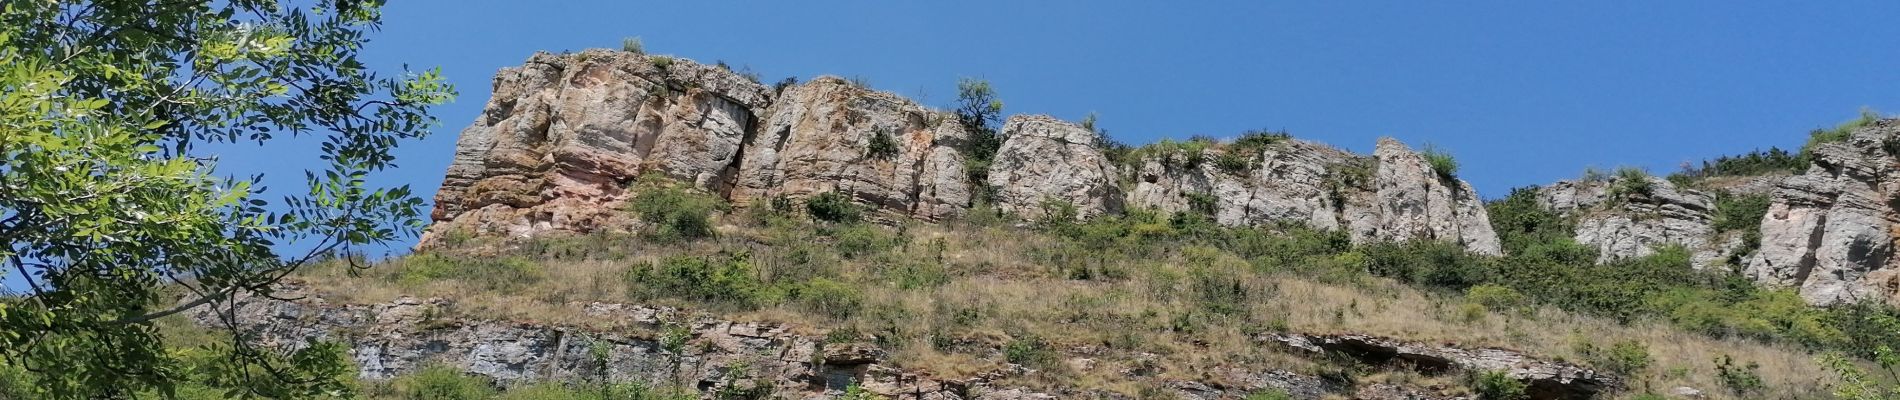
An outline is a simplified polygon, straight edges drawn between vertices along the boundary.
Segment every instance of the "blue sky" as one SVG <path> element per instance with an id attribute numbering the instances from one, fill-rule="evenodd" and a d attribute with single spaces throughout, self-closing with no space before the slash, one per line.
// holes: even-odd
<path id="1" fill-rule="evenodd" d="M 1900 112 L 1900 1 L 1608 1 L 1574 2 L 1480 1 L 1449 2 L 1107 1 L 703 1 L 602 1 L 396 1 L 386 9 L 385 26 L 365 51 L 368 63 L 383 71 L 438 65 L 461 92 L 460 100 L 436 110 L 444 123 L 433 136 L 400 149 L 401 168 L 375 177 L 380 184 L 410 184 L 427 197 L 433 194 L 452 154 L 457 133 L 483 108 L 496 69 L 519 64 L 534 52 L 618 47 L 622 37 L 642 37 L 649 52 L 750 67 L 769 81 L 826 74 L 862 77 L 874 86 L 942 107 L 952 101 L 959 76 L 991 80 L 1007 104 L 1006 113 L 1041 113 L 1074 120 L 1094 111 L 1115 139 L 1135 144 L 1199 134 L 1224 137 L 1252 128 L 1286 129 L 1295 135 L 1365 153 L 1378 136 L 1394 136 L 1415 146 L 1431 143 L 1457 154 L 1464 177 L 1489 199 L 1513 188 L 1574 177 L 1585 167 L 1640 166 L 1664 174 L 1683 162 L 1770 146 L 1798 147 L 1808 130 L 1849 119 L 1862 107 Z M 222 171 L 296 179 L 314 160 L 305 147 L 282 145 L 225 152 Z M 273 184 L 290 191 L 299 180 Z"/>

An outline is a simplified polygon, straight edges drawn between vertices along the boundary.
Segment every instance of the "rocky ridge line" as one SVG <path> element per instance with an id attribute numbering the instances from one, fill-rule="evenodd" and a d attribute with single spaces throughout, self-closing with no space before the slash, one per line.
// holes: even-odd
<path id="1" fill-rule="evenodd" d="M 592 49 L 576 54 L 536 54 L 523 66 L 503 69 L 494 78 L 494 94 L 478 119 L 463 131 L 421 245 L 427 247 L 453 232 L 526 238 L 549 232 L 632 231 L 641 223 L 618 211 L 631 196 L 628 185 L 641 175 L 662 174 L 744 205 L 779 199 L 797 200 L 834 190 L 890 214 L 932 221 L 958 217 L 979 200 L 964 171 L 967 134 L 952 115 L 830 76 L 774 90 L 725 69 L 676 58 Z M 1131 207 L 1181 211 L 1182 196 L 1212 196 L 1220 206 L 1215 219 L 1233 227 L 1299 222 L 1320 229 L 1347 229 L 1358 242 L 1424 239 L 1455 241 L 1478 253 L 1498 254 L 1498 245 L 1476 193 L 1465 182 L 1438 178 L 1421 156 L 1395 140 L 1383 139 L 1370 158 L 1334 150 L 1305 154 L 1322 146 L 1298 143 L 1247 157 L 1252 173 L 1242 176 L 1211 169 L 1155 170 L 1156 159 L 1135 161 L 1140 171 L 1125 171 L 1102 154 L 1096 132 L 1046 116 L 1020 115 L 1008 118 L 1001 130 L 1005 138 L 987 175 L 997 209 L 1034 219 L 1048 200 L 1075 205 L 1080 218 L 1118 214 Z M 1347 163 L 1362 170 L 1363 181 L 1345 191 L 1326 186 L 1325 179 Z M 1136 174 L 1146 178 L 1126 184 L 1121 177 Z"/>

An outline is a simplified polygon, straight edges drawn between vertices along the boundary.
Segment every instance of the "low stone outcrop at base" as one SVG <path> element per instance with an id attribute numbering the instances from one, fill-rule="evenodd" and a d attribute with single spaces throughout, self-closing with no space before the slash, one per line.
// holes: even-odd
<path id="1" fill-rule="evenodd" d="M 1590 399 L 1621 387 L 1621 379 L 1568 363 L 1539 360 L 1515 351 L 1490 348 L 1469 349 L 1450 346 L 1406 342 L 1394 339 L 1362 335 L 1312 335 L 1288 333 L 1267 334 L 1262 339 L 1307 352 L 1347 356 L 1366 364 L 1408 367 L 1429 375 L 1463 371 L 1501 372 L 1528 385 L 1526 393 L 1531 399 Z"/>

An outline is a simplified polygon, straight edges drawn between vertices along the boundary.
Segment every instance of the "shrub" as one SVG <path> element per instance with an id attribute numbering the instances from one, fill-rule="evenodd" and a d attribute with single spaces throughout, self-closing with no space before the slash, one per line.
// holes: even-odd
<path id="1" fill-rule="evenodd" d="M 1514 289 L 1496 284 L 1481 284 L 1468 289 L 1466 293 L 1466 300 L 1472 303 L 1478 304 L 1490 310 L 1497 312 L 1516 310 L 1521 310 L 1529 306 L 1530 299 Z"/>
<path id="2" fill-rule="evenodd" d="M 716 234 L 711 221 L 712 213 L 727 210 L 727 205 L 718 197 L 679 185 L 664 182 L 665 178 L 650 175 L 642 178 L 637 188 L 638 192 L 628 206 L 640 219 L 648 224 L 646 234 L 649 239 L 664 242 L 710 238 Z"/>
<path id="3" fill-rule="evenodd" d="M 1502 371 L 1488 371 L 1473 374 L 1468 376 L 1468 384 L 1481 400 L 1520 400 L 1529 398 L 1526 393 L 1528 388 L 1526 384 L 1510 377 Z"/>
<path id="4" fill-rule="evenodd" d="M 1441 180 L 1449 182 L 1455 180 L 1458 172 L 1459 164 L 1451 154 L 1436 147 L 1428 144 L 1424 148 L 1421 154 Z"/>
<path id="5" fill-rule="evenodd" d="M 841 319 L 849 318 L 859 310 L 863 302 L 863 294 L 858 288 L 849 284 L 825 278 L 817 278 L 805 283 L 796 290 L 794 296 L 807 307 L 819 313 Z"/>
<path id="6" fill-rule="evenodd" d="M 656 68 L 663 70 L 669 69 L 671 65 L 673 65 L 675 61 L 674 57 L 664 56 L 655 56 L 649 58 L 649 62 Z"/>
<path id="7" fill-rule="evenodd" d="M 1284 390 L 1276 388 L 1270 388 L 1265 390 L 1251 393 L 1245 396 L 1243 400 L 1294 400 L 1293 396 Z"/>
<path id="8" fill-rule="evenodd" d="M 633 37 L 627 37 L 622 39 L 622 51 L 638 54 L 645 54 L 643 42 L 641 38 L 637 36 Z"/>
<path id="9" fill-rule="evenodd" d="M 625 276 L 634 294 L 649 298 L 673 296 L 694 300 L 720 302 L 746 308 L 753 307 L 765 302 L 770 294 L 768 286 L 760 279 L 756 270 L 744 253 L 715 257 L 675 256 L 662 259 L 657 263 L 645 262 L 632 266 Z"/>
<path id="10" fill-rule="evenodd" d="M 883 253 L 899 245 L 902 238 L 890 234 L 880 227 L 867 224 L 851 224 L 842 226 L 822 228 L 821 232 L 833 238 L 837 249 L 840 255 L 848 259 L 856 258 Z"/>
<path id="11" fill-rule="evenodd" d="M 398 378 L 391 383 L 401 399 L 408 400 L 482 400 L 490 398 L 496 392 L 492 384 L 484 379 L 467 375 L 459 370 L 439 365 L 427 367 L 411 375 Z"/>
<path id="12" fill-rule="evenodd" d="M 1004 345 L 1003 352 L 1007 362 L 1037 369 L 1046 369 L 1056 366 L 1058 362 L 1058 356 L 1050 344 L 1041 338 L 1032 334 L 1022 334 Z"/>
<path id="13" fill-rule="evenodd" d="M 1756 394 L 1766 389 L 1766 386 L 1758 372 L 1759 364 L 1751 362 L 1744 366 L 1737 366 L 1734 362 L 1733 358 L 1727 355 L 1723 355 L 1715 360 L 1718 380 L 1723 386 L 1738 397 L 1747 398 L 1752 394 Z"/>
<path id="14" fill-rule="evenodd" d="M 890 135 L 880 132 L 873 132 L 870 136 L 868 144 L 865 153 L 867 157 L 880 160 L 889 160 L 894 158 L 899 154 L 900 150 L 896 140 L 890 137 Z"/>
<path id="15" fill-rule="evenodd" d="M 1621 167 L 1616 170 L 1616 178 L 1610 190 L 1611 195 L 1615 197 L 1628 197 L 1633 196 L 1646 197 L 1652 195 L 1654 188 L 1649 175 L 1645 170 L 1635 167 Z"/>
<path id="16" fill-rule="evenodd" d="M 806 209 L 810 217 L 816 221 L 835 223 L 854 223 L 862 220 L 862 212 L 859 205 L 855 204 L 847 195 L 834 191 L 820 194 L 806 199 Z"/>
<path id="17" fill-rule="evenodd" d="M 1591 355 L 1593 364 L 1623 376 L 1632 376 L 1647 368 L 1652 362 L 1646 346 L 1641 342 L 1634 340 L 1626 340 L 1615 343 L 1607 349 L 1602 349 Z"/>
<path id="18" fill-rule="evenodd" d="M 783 93 L 786 89 L 796 85 L 800 82 L 797 77 L 787 77 L 773 84 L 773 89 L 775 93 Z"/>

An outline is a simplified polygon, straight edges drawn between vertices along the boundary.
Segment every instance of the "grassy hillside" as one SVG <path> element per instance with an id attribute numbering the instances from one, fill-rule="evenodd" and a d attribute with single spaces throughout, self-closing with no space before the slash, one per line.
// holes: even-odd
<path id="1" fill-rule="evenodd" d="M 1629 398 L 1682 386 L 1698 388 L 1715 398 L 1825 398 L 1832 377 L 1815 360 L 1822 351 L 1856 353 L 1872 345 L 1848 324 L 1880 310 L 1851 307 L 1833 311 L 1807 308 L 1789 293 L 1760 290 L 1722 275 L 1690 271 L 1678 251 L 1616 265 L 1580 265 L 1571 261 L 1595 259 L 1555 239 L 1541 240 L 1504 233 L 1517 257 L 1491 258 L 1466 255 L 1454 246 L 1430 243 L 1353 246 L 1342 234 L 1299 229 L 1234 229 L 1215 226 L 1202 216 L 1141 214 L 1082 223 L 1054 221 L 1013 225 L 1001 216 L 980 211 L 961 221 L 939 224 L 861 222 L 864 211 L 836 201 L 790 202 L 729 213 L 711 197 L 656 185 L 635 201 L 635 211 L 663 201 L 686 215 L 647 215 L 645 220 L 664 221 L 639 233 L 552 237 L 515 242 L 463 237 L 446 248 L 393 259 L 360 271 L 336 262 L 302 276 L 333 302 L 383 302 L 402 295 L 453 298 L 460 312 L 491 318 L 583 325 L 596 324 L 569 303 L 598 301 L 666 304 L 719 312 L 734 319 L 779 321 L 839 340 L 870 340 L 891 350 L 897 365 L 942 377 L 970 376 L 1014 363 L 1045 371 L 1017 383 L 1032 387 L 1083 386 L 1142 396 L 1163 392 L 1153 384 L 1125 379 L 1127 371 L 1146 371 L 1159 378 L 1219 382 L 1220 368 L 1278 368 L 1357 381 L 1405 382 L 1450 393 L 1466 392 L 1464 378 L 1372 369 L 1342 361 L 1310 360 L 1257 339 L 1262 332 L 1359 333 L 1471 347 L 1500 347 L 1586 364 L 1630 377 Z M 1509 214 L 1495 220 L 1538 228 L 1537 215 Z M 710 220 L 715 230 L 697 229 Z"/>

